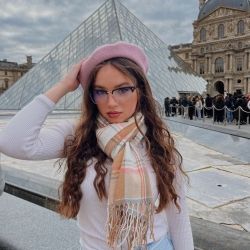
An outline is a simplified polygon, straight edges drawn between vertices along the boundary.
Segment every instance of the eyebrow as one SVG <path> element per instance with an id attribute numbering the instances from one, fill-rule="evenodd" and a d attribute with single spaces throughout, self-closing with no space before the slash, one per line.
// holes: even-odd
<path id="1" fill-rule="evenodd" d="M 124 86 L 130 85 L 130 86 L 134 83 L 124 82 L 122 83 L 117 85 L 112 89 L 114 89 Z M 107 89 L 105 87 L 98 85 L 94 85 L 94 88 Z"/>

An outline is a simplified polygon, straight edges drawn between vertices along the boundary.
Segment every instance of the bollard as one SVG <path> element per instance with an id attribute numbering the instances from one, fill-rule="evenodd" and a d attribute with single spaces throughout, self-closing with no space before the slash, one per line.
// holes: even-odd
<path id="1" fill-rule="evenodd" d="M 213 114 L 212 120 L 213 118 L 213 125 L 215 123 L 214 116 L 214 106 L 212 106 Z"/>
<path id="2" fill-rule="evenodd" d="M 241 112 L 240 111 L 241 107 L 239 105 L 238 109 L 239 111 L 238 118 L 238 127 L 240 130 L 240 124 L 241 116 Z"/>
<path id="3" fill-rule="evenodd" d="M 205 111 L 204 113 L 205 109 L 203 105 L 202 107 L 203 119 L 203 124 L 205 121 Z"/>
<path id="4" fill-rule="evenodd" d="M 227 116 L 226 110 L 227 112 L 227 108 L 228 107 L 224 106 L 224 126 L 226 126 L 227 120 L 226 114 Z"/>

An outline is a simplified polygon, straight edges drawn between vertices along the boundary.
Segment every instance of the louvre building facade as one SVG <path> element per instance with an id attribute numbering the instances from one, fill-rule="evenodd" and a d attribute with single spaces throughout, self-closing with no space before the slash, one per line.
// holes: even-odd
<path id="1" fill-rule="evenodd" d="M 66 72 L 70 69 L 72 65 L 78 62 L 93 51 L 97 47 L 103 44 L 116 42 L 122 40 L 134 43 L 142 47 L 145 51 L 149 59 L 150 66 L 148 76 L 155 99 L 162 105 L 165 97 L 170 97 L 177 96 L 181 93 L 202 93 L 205 91 L 206 81 L 202 78 L 198 76 L 181 60 L 173 55 L 166 44 L 159 38 L 137 18 L 123 5 L 117 0 L 107 0 L 89 17 L 74 30 L 26 74 L 20 79 L 9 89 L 0 96 L 0 109 L 20 109 L 29 102 L 37 95 L 44 92 L 61 79 Z M 82 97 L 82 90 L 80 87 L 75 91 L 68 94 L 61 99 L 55 109 L 64 110 L 79 110 Z"/>
<path id="2" fill-rule="evenodd" d="M 214 96 L 217 83 L 224 83 L 224 91 L 231 93 L 239 91 L 245 94 L 250 92 L 250 0 L 199 0 L 199 14 L 197 19 L 193 24 L 193 42 L 190 44 L 185 44 L 172 46 L 172 50 L 192 67 L 194 71 L 205 79 L 208 82 L 207 91 Z M 198 0 L 197 5 L 198 8 Z"/>

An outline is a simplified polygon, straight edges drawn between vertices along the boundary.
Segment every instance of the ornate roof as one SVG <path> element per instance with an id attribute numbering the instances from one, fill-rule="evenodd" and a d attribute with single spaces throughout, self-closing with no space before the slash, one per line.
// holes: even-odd
<path id="1" fill-rule="evenodd" d="M 205 18 L 207 16 L 220 7 L 222 7 L 240 10 L 245 11 L 250 11 L 250 0 L 207 0 L 203 7 L 200 9 L 198 17 L 198 20 Z"/>

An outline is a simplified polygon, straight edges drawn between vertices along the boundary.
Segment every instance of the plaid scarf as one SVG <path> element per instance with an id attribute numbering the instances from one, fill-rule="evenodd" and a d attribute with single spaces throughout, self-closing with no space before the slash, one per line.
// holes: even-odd
<path id="1" fill-rule="evenodd" d="M 110 124 L 101 116 L 98 119 L 98 128 L 96 132 L 98 143 L 101 148 L 107 155 L 113 159 L 111 176 L 110 180 L 108 198 L 107 238 L 109 246 L 114 248 L 119 247 L 126 241 L 130 250 L 137 246 L 146 245 L 147 241 L 146 235 L 149 227 L 151 236 L 153 239 L 153 220 L 154 206 L 149 178 L 147 172 L 143 166 L 143 159 L 138 150 L 136 145 L 141 142 L 144 136 L 141 134 L 136 125 L 135 118 L 131 117 L 127 122 Z M 144 121 L 144 117 L 140 113 L 136 116 L 136 120 L 142 133 L 145 134 L 146 128 Z"/>

